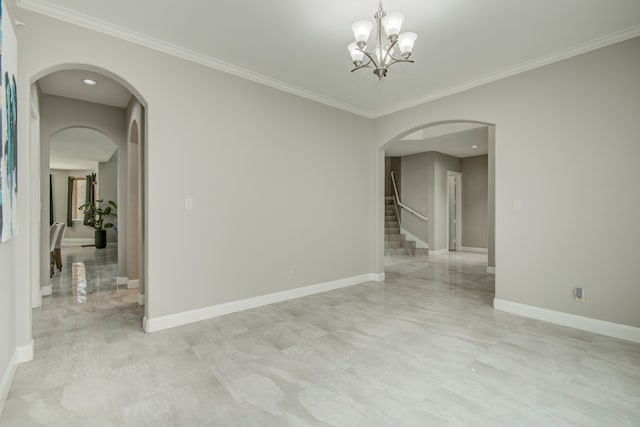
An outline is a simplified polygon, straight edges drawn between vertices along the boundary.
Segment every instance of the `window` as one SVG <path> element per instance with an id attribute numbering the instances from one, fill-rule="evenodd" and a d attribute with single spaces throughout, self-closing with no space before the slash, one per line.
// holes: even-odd
<path id="1" fill-rule="evenodd" d="M 83 212 L 78 208 L 85 203 L 86 197 L 86 178 L 75 178 L 73 182 L 73 206 L 72 213 L 73 211 L 72 220 L 75 221 L 83 221 L 84 217 Z"/>

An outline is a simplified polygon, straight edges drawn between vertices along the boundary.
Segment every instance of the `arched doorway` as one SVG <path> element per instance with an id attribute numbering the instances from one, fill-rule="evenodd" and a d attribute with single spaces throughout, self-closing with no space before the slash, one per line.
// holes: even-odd
<path id="1" fill-rule="evenodd" d="M 398 155 L 416 154 L 425 151 L 435 151 L 444 149 L 452 156 L 474 156 L 474 149 L 479 149 L 475 154 L 486 153 L 488 158 L 487 171 L 486 225 L 487 241 L 487 272 L 495 273 L 495 128 L 493 124 L 481 121 L 457 119 L 431 122 L 411 127 L 382 143 L 379 148 L 378 179 L 378 230 L 384 230 L 384 225 L 390 210 L 384 207 L 385 197 L 390 198 L 385 189 L 388 185 L 388 176 L 389 162 L 385 155 L 389 152 Z M 440 176 L 431 177 L 431 181 L 438 181 L 440 187 L 425 189 L 425 193 L 430 190 L 430 200 L 421 202 L 420 206 L 415 206 L 416 219 L 406 214 L 408 223 L 413 219 L 418 225 L 412 229 L 420 230 L 415 240 L 425 239 L 423 246 L 431 249 L 436 249 L 436 253 L 449 251 L 449 235 L 453 230 L 449 228 L 448 175 L 456 175 L 447 171 L 446 166 L 440 166 Z M 388 245 L 382 232 L 377 237 L 377 249 L 379 264 L 382 270 L 385 249 Z M 469 148 L 462 145 L 471 139 L 461 137 L 474 132 L 484 134 L 485 147 L 479 147 L 480 143 L 469 143 Z M 433 208 L 438 196 L 442 199 L 438 209 Z M 405 144 L 406 149 L 397 149 L 400 144 Z M 456 168 L 450 168 L 450 172 L 455 172 Z M 410 212 L 412 207 L 407 205 Z"/>
<path id="2" fill-rule="evenodd" d="M 32 262 L 40 267 L 37 275 L 32 273 L 32 289 L 46 288 L 46 282 L 44 271 L 48 262 L 48 235 L 49 205 L 47 199 L 49 175 L 48 168 L 50 141 L 69 129 L 91 129 L 104 135 L 118 145 L 116 158 L 119 165 L 115 193 L 119 205 L 118 258 L 118 277 L 126 279 L 125 283 L 129 283 L 129 266 L 135 273 L 144 271 L 145 248 L 141 241 L 144 212 L 141 200 L 144 195 L 144 187 L 141 183 L 143 170 L 140 166 L 144 161 L 144 129 L 146 105 L 136 90 L 120 77 L 103 69 L 91 66 L 71 64 L 52 67 L 37 74 L 31 79 L 31 95 L 36 98 L 36 107 L 31 117 L 40 131 L 40 138 L 31 137 L 33 152 L 40 152 L 39 165 L 34 165 L 34 170 L 39 171 L 40 179 L 32 184 L 31 189 L 41 195 L 42 217 L 36 212 L 31 212 L 30 224 L 39 223 L 38 232 L 30 235 Z M 134 226 L 130 223 L 129 209 L 132 204 L 138 219 Z M 130 156 L 129 146 L 134 133 L 136 142 L 136 156 Z M 130 284 L 143 288 L 138 277 L 131 276 Z M 130 187 L 135 184 L 135 204 L 129 197 Z M 136 132 L 129 133 L 129 122 L 135 121 Z M 97 86 L 88 84 L 85 80 L 97 82 Z M 137 300 L 142 304 L 147 300 L 143 297 Z M 37 304 L 36 298 L 32 296 L 32 304 Z M 131 260 L 129 253 L 136 255 Z"/>

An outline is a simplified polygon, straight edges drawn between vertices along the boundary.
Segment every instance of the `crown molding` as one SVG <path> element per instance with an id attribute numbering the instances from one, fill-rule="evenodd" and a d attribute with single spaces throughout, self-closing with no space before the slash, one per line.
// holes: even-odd
<path id="1" fill-rule="evenodd" d="M 616 43 L 640 36 L 640 25 L 627 28 L 562 50 L 457 84 L 448 88 L 432 92 L 405 102 L 396 104 L 381 110 L 371 111 L 356 107 L 305 89 L 188 49 L 164 41 L 96 18 L 82 13 L 53 4 L 46 0 L 17 0 L 18 7 L 92 30 L 176 57 L 221 71 L 298 96 L 368 118 L 373 119 L 394 113 L 496 81 Z"/>
<path id="2" fill-rule="evenodd" d="M 17 0 L 18 7 L 110 36 L 145 47 L 176 57 L 230 74 L 304 98 L 359 115 L 369 118 L 374 118 L 374 113 L 333 99 L 305 89 L 232 64 L 194 51 L 114 24 L 76 11 L 53 4 L 45 0 Z"/>
<path id="3" fill-rule="evenodd" d="M 473 79 L 467 81 L 457 85 L 419 97 L 404 103 L 397 104 L 386 109 L 374 112 L 373 119 L 394 113 L 455 94 L 528 71 L 604 47 L 616 43 L 640 36 L 640 25 L 615 32 L 603 37 L 598 38 L 528 61 Z"/>

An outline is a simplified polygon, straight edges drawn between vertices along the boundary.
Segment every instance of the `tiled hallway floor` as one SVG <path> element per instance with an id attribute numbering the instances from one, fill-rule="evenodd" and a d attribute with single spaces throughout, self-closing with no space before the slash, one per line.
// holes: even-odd
<path id="1" fill-rule="evenodd" d="M 65 292 L 34 313 L 35 361 L 19 366 L 0 426 L 107 426 L 114 425 L 151 426 L 288 426 L 333 426 L 532 425 L 583 425 L 606 426 L 640 425 L 640 345 L 501 313 L 492 309 L 493 277 L 486 274 L 486 254 L 462 253 L 427 258 L 387 258 L 387 280 L 383 283 L 369 283 L 255 309 L 152 334 L 144 334 L 139 326 L 143 310 L 134 305 L 130 293 L 110 289 L 87 294 L 88 303 L 78 305 L 76 297 Z"/>

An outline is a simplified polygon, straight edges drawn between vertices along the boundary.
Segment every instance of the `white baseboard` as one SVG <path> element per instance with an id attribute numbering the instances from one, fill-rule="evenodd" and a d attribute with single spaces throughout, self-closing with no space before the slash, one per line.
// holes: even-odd
<path id="1" fill-rule="evenodd" d="M 416 242 L 416 248 L 428 248 L 428 243 L 425 242 L 403 228 L 401 226 L 400 231 L 401 233 L 406 235 L 407 240 L 411 240 Z"/>
<path id="2" fill-rule="evenodd" d="M 486 248 L 471 247 L 467 247 L 461 246 L 459 250 L 461 251 L 472 252 L 484 253 L 488 253 L 488 249 Z"/>
<path id="3" fill-rule="evenodd" d="M 146 302 L 145 294 L 138 294 L 137 300 L 139 305 L 142 306 L 144 306 Z"/>
<path id="4" fill-rule="evenodd" d="M 130 289 L 138 288 L 139 286 L 139 279 L 136 279 L 132 280 L 128 280 L 127 284 L 127 288 Z"/>
<path id="5" fill-rule="evenodd" d="M 429 256 L 435 256 L 439 255 L 448 254 L 449 253 L 449 249 L 442 249 L 438 250 L 429 250 Z"/>
<path id="6" fill-rule="evenodd" d="M 487 266 L 487 273 L 496 275 L 496 267 L 493 267 Z"/>
<path id="7" fill-rule="evenodd" d="M 48 296 L 52 294 L 52 286 L 50 285 L 46 285 L 48 286 L 43 286 L 41 289 L 41 295 L 44 296 Z"/>
<path id="8" fill-rule="evenodd" d="M 548 322 L 603 335 L 630 341 L 640 343 L 640 328 L 571 314 L 542 308 L 499 299 L 494 299 L 494 309 L 507 312 L 518 315 Z"/>
<path id="9" fill-rule="evenodd" d="M 145 332 L 149 333 L 167 329 L 228 314 L 302 297 L 351 286 L 367 282 L 384 280 L 384 273 L 370 273 L 327 282 L 288 290 L 230 302 L 188 311 L 152 318 L 143 317 L 143 327 Z"/>
<path id="10" fill-rule="evenodd" d="M 18 364 L 27 362 L 33 360 L 33 349 L 34 343 L 32 339 L 30 344 L 15 348 L 9 363 L 0 379 L 0 414 L 1 416 L 10 391 L 11 386 Z"/>
<path id="11" fill-rule="evenodd" d="M 33 338 L 30 343 L 26 345 L 17 347 L 15 351 L 16 363 L 23 363 L 28 362 L 33 360 L 34 354 L 34 343 Z"/>
<path id="12" fill-rule="evenodd" d="M 116 277 L 116 286 L 128 286 L 129 281 L 128 277 L 127 277 L 120 276 Z"/>
<path id="13" fill-rule="evenodd" d="M 15 373 L 17 367 L 16 356 L 15 350 L 5 371 L 0 379 L 0 416 L 1 416 L 7 399 L 10 391 L 11 386 Z"/>

